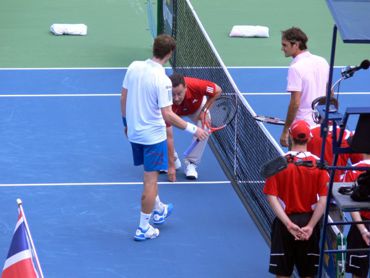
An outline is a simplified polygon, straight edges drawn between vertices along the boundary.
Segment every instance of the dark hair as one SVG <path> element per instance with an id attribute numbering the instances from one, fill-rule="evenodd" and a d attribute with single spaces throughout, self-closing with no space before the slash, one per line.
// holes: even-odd
<path id="1" fill-rule="evenodd" d="M 293 141 L 295 145 L 305 145 L 309 142 L 308 141 L 309 138 L 302 140 L 303 139 L 292 138 Z"/>
<path id="2" fill-rule="evenodd" d="M 162 59 L 168 54 L 172 51 L 174 51 L 176 47 L 176 43 L 174 39 L 170 36 L 166 34 L 163 34 L 156 37 L 153 44 L 153 56 L 157 58 Z"/>
<path id="3" fill-rule="evenodd" d="M 282 31 L 282 38 L 288 41 L 293 44 L 294 43 L 299 43 L 299 48 L 300 50 L 304 50 L 307 49 L 307 44 L 308 38 L 306 34 L 300 29 L 296 27 L 292 27 L 284 31 Z"/>
<path id="4" fill-rule="evenodd" d="M 183 75 L 179 73 L 174 73 L 169 77 L 172 83 L 172 86 L 173 88 L 179 86 L 181 83 L 184 87 L 185 85 L 185 80 Z"/>

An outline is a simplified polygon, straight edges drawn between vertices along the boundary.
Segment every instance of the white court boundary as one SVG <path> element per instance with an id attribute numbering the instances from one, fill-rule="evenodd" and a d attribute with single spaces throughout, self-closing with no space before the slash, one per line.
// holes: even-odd
<path id="1" fill-rule="evenodd" d="M 121 96 L 121 94 L 115 93 L 105 93 L 107 94 L 102 93 L 98 93 L 92 94 L 88 93 L 84 94 L 79 93 L 73 94 L 66 94 L 60 93 L 62 94 L 0 94 L 0 98 L 8 98 L 27 97 L 110 97 L 114 96 L 113 97 Z"/>
<path id="2" fill-rule="evenodd" d="M 20 70 L 123 70 L 129 68 L 127 67 L 66 67 L 56 68 L 53 67 L 49 68 L 0 68 L 0 71 L 10 71 L 15 70 L 13 71 Z M 289 66 L 225 66 L 229 69 L 285 69 L 289 68 Z M 347 66 L 334 66 L 335 69 L 339 69 L 344 68 Z M 165 69 L 173 69 L 170 67 L 165 67 Z"/>
<path id="3" fill-rule="evenodd" d="M 0 184 L 0 188 L 3 187 L 45 187 L 72 186 L 109 186 L 132 185 L 143 185 L 143 182 L 82 182 L 80 183 L 76 182 L 72 182 L 70 183 L 16 183 L 4 184 Z M 196 182 L 192 181 L 185 181 L 181 182 L 158 182 L 158 185 L 173 185 L 184 184 L 188 185 L 193 184 L 230 184 L 230 181 L 200 181 Z"/>
<path id="4" fill-rule="evenodd" d="M 246 93 L 242 93 L 243 96 L 250 96 L 267 95 L 276 95 L 274 96 L 281 95 L 290 95 L 290 93 L 288 92 L 248 92 Z M 335 93 L 335 95 L 370 95 L 370 92 L 341 92 L 339 93 Z"/>
<path id="5" fill-rule="evenodd" d="M 0 98 L 20 98 L 25 97 L 23 98 L 30 97 L 118 97 L 122 95 L 118 93 L 86 93 L 66 94 L 62 93 L 60 94 L 0 94 Z M 286 92 L 249 92 L 247 93 L 240 93 L 244 96 L 269 96 L 290 95 L 290 93 Z M 370 92 L 342 92 L 338 94 L 341 95 L 370 95 Z"/>

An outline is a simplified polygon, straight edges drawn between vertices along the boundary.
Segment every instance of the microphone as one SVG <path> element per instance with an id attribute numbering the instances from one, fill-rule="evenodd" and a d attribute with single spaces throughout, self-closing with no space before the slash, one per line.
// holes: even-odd
<path id="1" fill-rule="evenodd" d="M 355 66 L 355 67 L 348 66 L 341 71 L 341 76 L 345 79 L 352 77 L 355 72 L 361 69 L 367 70 L 370 66 L 370 61 L 368 60 L 363 60 L 359 66 Z"/>

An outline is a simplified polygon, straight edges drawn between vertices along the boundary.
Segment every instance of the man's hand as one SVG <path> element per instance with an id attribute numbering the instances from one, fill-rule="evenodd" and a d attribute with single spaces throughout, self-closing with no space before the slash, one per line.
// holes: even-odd
<path id="1" fill-rule="evenodd" d="M 308 225 L 304 227 L 302 227 L 303 234 L 302 235 L 302 240 L 309 240 L 309 239 L 311 236 L 313 231 L 313 227 L 312 227 Z"/>
<path id="2" fill-rule="evenodd" d="M 368 246 L 370 246 L 370 232 L 366 229 L 365 231 L 361 233 L 363 239 Z"/>
<path id="3" fill-rule="evenodd" d="M 197 127 L 197 129 L 195 133 L 195 135 L 200 141 L 201 139 L 201 141 L 206 139 L 209 135 L 209 133 L 203 129 L 199 127 Z"/>
<path id="4" fill-rule="evenodd" d="M 168 169 L 168 181 L 173 182 L 177 181 L 176 180 L 176 171 L 174 167 L 172 167 Z"/>
<path id="5" fill-rule="evenodd" d="M 302 240 L 304 232 L 302 230 L 299 226 L 292 222 L 291 222 L 286 225 L 288 231 L 294 236 L 295 240 Z"/>
<path id="6" fill-rule="evenodd" d="M 289 147 L 289 132 L 288 130 L 284 130 L 281 135 L 280 140 L 280 144 L 285 147 Z"/>

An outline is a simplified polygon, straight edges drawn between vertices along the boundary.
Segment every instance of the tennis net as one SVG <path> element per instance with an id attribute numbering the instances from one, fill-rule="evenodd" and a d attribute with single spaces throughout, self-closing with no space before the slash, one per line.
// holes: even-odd
<path id="1" fill-rule="evenodd" d="M 224 129 L 214 133 L 210 138 L 210 146 L 225 173 L 265 239 L 270 243 L 270 228 L 274 215 L 269 206 L 263 193 L 264 180 L 259 172 L 262 164 L 282 154 L 281 150 L 264 126 L 253 119 L 255 113 L 241 94 L 211 41 L 189 1 L 173 1 L 164 1 L 161 7 L 163 18 L 161 24 L 162 31 L 176 38 L 177 46 L 176 51 L 171 62 L 174 71 L 181 73 L 185 75 L 212 81 L 219 85 L 223 89 L 223 94 L 232 97 L 238 108 L 238 112 L 233 122 Z"/>
<path id="2" fill-rule="evenodd" d="M 275 215 L 271 209 L 263 193 L 264 179 L 260 174 L 260 169 L 263 164 L 283 154 L 280 147 L 262 124 L 254 119 L 255 113 L 247 101 L 241 94 L 204 28 L 189 0 L 164 0 L 158 2 L 158 33 L 164 33 L 172 35 L 176 40 L 177 45 L 176 50 L 171 62 L 174 71 L 181 73 L 185 75 L 212 81 L 219 85 L 223 89 L 223 94 L 231 97 L 235 100 L 238 110 L 235 120 L 225 128 L 212 134 L 209 141 L 212 150 L 227 177 L 230 181 L 246 209 L 266 241 L 270 246 L 270 237 L 271 225 Z M 334 273 L 335 269 L 332 256 L 326 256 L 326 267 L 330 267 L 328 273 Z M 332 227 L 328 244 L 335 242 L 339 231 L 336 227 Z"/>

